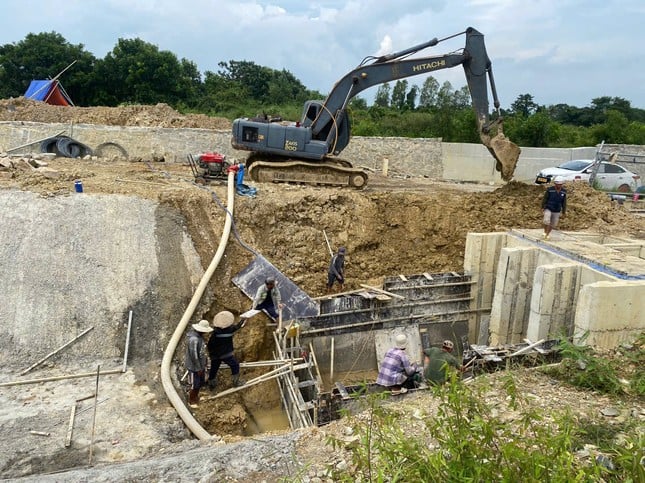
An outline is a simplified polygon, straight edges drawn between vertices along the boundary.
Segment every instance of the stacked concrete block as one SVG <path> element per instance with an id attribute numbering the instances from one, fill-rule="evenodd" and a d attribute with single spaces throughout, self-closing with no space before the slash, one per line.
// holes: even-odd
<path id="1" fill-rule="evenodd" d="M 527 323 L 529 319 L 530 303 L 539 250 L 534 247 L 523 247 L 519 248 L 503 248 L 500 254 L 496 279 L 494 297 L 492 302 L 489 331 L 491 345 L 521 343 L 526 336 Z"/>
<path id="2" fill-rule="evenodd" d="M 583 286 L 580 291 L 575 314 L 575 325 L 574 342 L 579 342 L 601 348 L 613 348 L 622 343 L 631 342 L 645 331 L 645 280 L 635 281 L 601 281 Z"/>
<path id="3" fill-rule="evenodd" d="M 528 339 L 534 342 L 543 339 L 548 339 L 564 334 L 568 336 L 572 336 L 576 305 L 580 288 L 580 282 L 582 266 L 577 263 L 556 263 L 537 267 L 534 277 L 526 335 Z"/>
<path id="4" fill-rule="evenodd" d="M 497 268 L 500 252 L 507 242 L 507 237 L 505 233 L 468 233 L 466 241 L 464 264 L 464 272 L 470 276 L 473 283 L 471 293 L 472 299 L 470 307 L 469 328 L 469 342 L 484 345 L 488 344 L 488 331 L 485 326 L 488 325 L 490 311 L 493 301 L 497 272 Z"/>

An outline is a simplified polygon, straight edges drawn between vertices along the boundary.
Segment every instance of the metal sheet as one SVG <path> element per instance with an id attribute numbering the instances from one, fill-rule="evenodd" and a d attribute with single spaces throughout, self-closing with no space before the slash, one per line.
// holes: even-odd
<path id="1" fill-rule="evenodd" d="M 282 314 L 284 320 L 290 320 L 300 317 L 318 316 L 319 312 L 319 307 L 318 303 L 302 290 L 266 259 L 261 256 L 257 256 L 241 271 L 233 277 L 232 282 L 246 295 L 252 300 L 257 290 L 264 282 L 267 277 L 273 277 L 280 292 L 284 306 Z"/>

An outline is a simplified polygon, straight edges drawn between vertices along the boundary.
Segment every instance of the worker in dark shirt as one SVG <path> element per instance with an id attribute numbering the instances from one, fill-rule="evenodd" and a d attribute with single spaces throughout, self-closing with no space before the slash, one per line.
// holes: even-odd
<path id="1" fill-rule="evenodd" d="M 232 375 L 233 386 L 237 387 L 246 384 L 240 378 L 240 366 L 234 355 L 233 338 L 234 333 L 245 325 L 246 319 L 241 319 L 238 323 L 234 323 L 234 315 L 228 311 L 222 311 L 217 314 L 213 321 L 214 330 L 208 342 L 207 346 L 211 361 L 208 384 L 209 389 L 213 390 L 216 386 L 216 376 L 222 361 L 230 367 Z"/>
<path id="2" fill-rule="evenodd" d="M 563 178 L 560 176 L 556 176 L 554 180 L 554 186 L 549 187 L 545 192 L 542 202 L 544 233 L 544 240 L 548 239 L 552 230 L 557 226 L 560 216 L 565 214 L 566 210 L 566 191 L 563 187 Z"/>
<path id="3" fill-rule="evenodd" d="M 342 293 L 345 280 L 344 269 L 346 251 L 345 247 L 340 247 L 337 253 L 331 259 L 328 270 L 327 293 L 331 293 L 333 285 L 337 281 L 339 285 L 339 291 Z"/>

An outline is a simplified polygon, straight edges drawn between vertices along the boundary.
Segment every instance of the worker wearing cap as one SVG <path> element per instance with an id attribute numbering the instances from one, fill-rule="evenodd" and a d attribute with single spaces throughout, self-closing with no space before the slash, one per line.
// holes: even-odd
<path id="1" fill-rule="evenodd" d="M 395 338 L 395 346 L 389 349 L 381 363 L 376 383 L 390 390 L 394 394 L 404 393 L 416 386 L 418 367 L 416 363 L 411 363 L 409 358 L 405 351 L 407 346 L 407 338 L 405 334 L 398 334 Z"/>
<path id="2" fill-rule="evenodd" d="M 441 348 L 433 347 L 424 350 L 424 379 L 428 382 L 438 385 L 442 384 L 447 380 L 450 367 L 461 370 L 462 366 L 456 358 L 452 354 L 454 346 L 453 342 L 449 340 L 444 340 Z"/>
<path id="3" fill-rule="evenodd" d="M 327 289 L 327 293 L 331 293 L 332 288 L 335 282 L 337 281 L 339 285 L 339 291 L 343 292 L 343 287 L 345 279 L 344 270 L 346 247 L 340 247 L 335 255 L 333 255 L 329 265 L 328 272 Z"/>
<path id="4" fill-rule="evenodd" d="M 278 310 L 282 309 L 284 305 L 281 302 L 281 295 L 274 278 L 270 277 L 265 279 L 265 283 L 259 287 L 254 298 L 252 309 L 263 310 L 275 321 L 278 317 Z"/>
<path id="5" fill-rule="evenodd" d="M 192 324 L 192 328 L 187 334 L 187 345 L 185 363 L 187 371 L 188 369 L 190 386 L 189 393 L 189 404 L 195 408 L 199 401 L 199 392 L 205 381 L 205 373 L 207 362 L 207 355 L 205 338 L 207 334 L 214 332 L 207 320 L 202 320 L 196 324 Z"/>
<path id="6" fill-rule="evenodd" d="M 556 176 L 554 180 L 554 185 L 550 187 L 545 191 L 542 202 L 544 233 L 544 239 L 548 239 L 552 230 L 557 226 L 560 216 L 565 214 L 566 210 L 566 191 L 563 187 L 563 178 L 560 176 Z"/>

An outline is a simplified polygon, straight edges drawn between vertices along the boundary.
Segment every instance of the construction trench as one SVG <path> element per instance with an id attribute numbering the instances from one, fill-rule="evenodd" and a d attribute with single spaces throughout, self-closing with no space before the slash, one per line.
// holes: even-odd
<path id="1" fill-rule="evenodd" d="M 571 189 L 571 214 L 550 241 L 542 241 L 538 212 L 527 220 L 541 194 L 541 188 L 514 183 L 484 192 L 442 192 L 438 184 L 410 187 L 411 192 L 380 193 L 376 175 L 369 190 L 361 194 L 341 190 L 261 185 L 258 199 L 236 198 L 233 206 L 227 186 L 195 187 L 188 179 L 188 167 L 179 165 L 151 171 L 141 163 L 90 163 L 81 170 L 78 163 L 58 161 L 50 166 L 63 174 L 57 178 L 39 177 L 30 170 L 16 176 L 22 190 L 3 189 L 0 195 L 4 216 L 2 246 L 6 302 L 0 309 L 4 327 L 1 390 L 4 453 L 2 476 L 17 477 L 85 466 L 91 452 L 93 464 L 136 460 L 191 440 L 224 441 L 298 427 L 314 427 L 334 419 L 351 387 L 375 380 L 378 361 L 394 333 L 405 330 L 416 350 L 451 338 L 459 349 L 474 347 L 480 368 L 530 347 L 532 353 L 548 352 L 548 339 L 562 330 L 572 336 L 586 332 L 597 347 L 614 347 L 643 331 L 643 223 L 589 189 Z M 272 267 L 280 274 L 286 307 L 281 328 L 259 313 L 234 339 L 246 386 L 232 393 L 228 369 L 222 368 L 222 384 L 213 392 L 204 389 L 198 409 L 186 407 L 183 356 L 186 326 L 225 309 L 241 315 L 250 307 L 249 295 Z M 328 254 L 322 234 L 324 228 L 335 246 L 348 246 L 348 293 L 323 296 Z M 82 176 L 86 193 L 73 195 L 74 180 Z M 60 347 L 60 352 L 20 374 Z M 625 236 L 626 230 L 642 237 Z"/>

